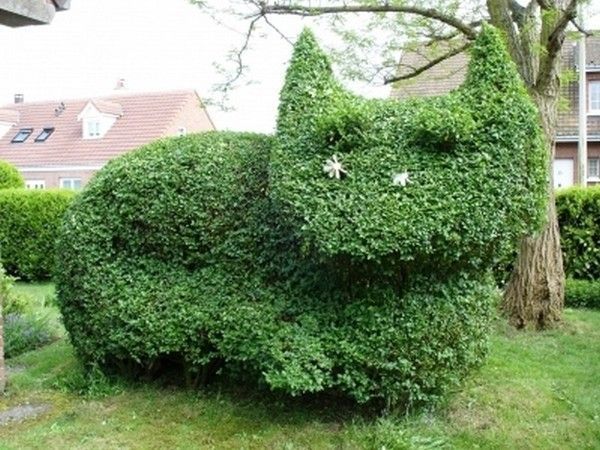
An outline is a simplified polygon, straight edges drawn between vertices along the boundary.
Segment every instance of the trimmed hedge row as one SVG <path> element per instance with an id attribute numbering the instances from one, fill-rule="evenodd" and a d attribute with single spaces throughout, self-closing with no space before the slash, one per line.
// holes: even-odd
<path id="1" fill-rule="evenodd" d="M 437 400 L 485 358 L 490 320 L 498 293 L 488 274 L 498 255 L 512 250 L 521 234 L 537 228 L 543 219 L 547 181 L 545 152 L 535 110 L 496 30 L 486 26 L 474 46 L 467 84 L 451 95 L 426 102 L 368 101 L 349 94 L 334 80 L 329 60 L 306 30 L 296 45 L 281 98 L 277 133 L 275 137 L 240 133 L 208 133 L 158 141 L 108 163 L 74 201 L 63 222 L 58 247 L 57 294 L 64 321 L 76 351 L 86 364 L 108 370 L 134 367 L 144 372 L 178 361 L 191 377 L 204 378 L 214 372 L 238 374 L 293 395 L 324 391 L 341 392 L 360 402 L 377 401 L 408 406 Z M 337 168 L 336 154 L 347 171 L 340 179 L 325 172 Z"/>
<path id="2" fill-rule="evenodd" d="M 0 161 L 0 189 L 25 188 L 25 183 L 24 179 L 18 170 L 12 165 L 4 161 Z"/>
<path id="3" fill-rule="evenodd" d="M 600 186 L 586 188 L 574 187 L 559 191 L 556 197 L 557 213 L 560 226 L 561 244 L 564 259 L 565 271 L 568 277 L 579 279 L 600 280 Z"/>
<path id="4" fill-rule="evenodd" d="M 74 192 L 65 190 L 43 190 L 5 189 L 0 191 L 0 261 L 11 275 L 16 276 L 24 280 L 41 280 L 49 278 L 52 274 L 55 263 L 55 243 L 64 213 L 73 199 Z"/>
<path id="5" fill-rule="evenodd" d="M 600 280 L 585 280 L 567 279 L 565 289 L 565 305 L 570 307 L 579 308 L 577 307 L 596 308 L 600 308 Z"/>

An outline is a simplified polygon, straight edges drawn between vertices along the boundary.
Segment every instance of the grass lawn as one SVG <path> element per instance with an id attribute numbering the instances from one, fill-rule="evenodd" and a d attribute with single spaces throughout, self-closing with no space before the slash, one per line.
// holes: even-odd
<path id="1" fill-rule="evenodd" d="M 600 311 L 566 310 L 564 327 L 550 332 L 516 332 L 499 324 L 493 337 L 488 363 L 467 382 L 465 387 L 438 410 L 411 416 L 370 417 L 351 408 L 323 399 L 289 399 L 272 394 L 254 393 L 230 386 L 213 386 L 207 391 L 190 392 L 181 388 L 147 385 L 121 387 L 100 382 L 89 389 L 95 396 L 78 395 L 73 388 L 82 385 L 81 373 L 66 339 L 7 361 L 12 370 L 8 394 L 0 400 L 0 413 L 16 405 L 50 404 L 50 410 L 36 418 L 0 426 L 0 448 L 86 449 L 111 448 L 169 449 L 179 448 L 286 449 L 323 448 L 424 449 L 428 448 L 489 449 L 600 449 Z M 51 285 L 18 286 L 39 299 L 48 293 Z"/>

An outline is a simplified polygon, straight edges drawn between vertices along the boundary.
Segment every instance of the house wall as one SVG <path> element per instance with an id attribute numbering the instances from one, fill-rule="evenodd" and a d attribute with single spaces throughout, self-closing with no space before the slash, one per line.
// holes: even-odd
<path id="1" fill-rule="evenodd" d="M 578 180 L 578 165 L 577 150 L 578 144 L 575 142 L 571 142 L 567 143 L 556 143 L 555 159 L 572 159 L 574 163 L 574 180 Z M 600 142 L 588 142 L 588 158 L 600 158 Z"/>
<path id="2" fill-rule="evenodd" d="M 83 187 L 92 177 L 96 171 L 88 169 L 86 170 L 76 169 L 72 170 L 65 168 L 64 170 L 58 171 L 54 170 L 44 171 L 27 171 L 25 168 L 20 170 L 25 180 L 44 180 L 46 189 L 56 188 L 60 188 L 60 178 L 81 178 Z"/>

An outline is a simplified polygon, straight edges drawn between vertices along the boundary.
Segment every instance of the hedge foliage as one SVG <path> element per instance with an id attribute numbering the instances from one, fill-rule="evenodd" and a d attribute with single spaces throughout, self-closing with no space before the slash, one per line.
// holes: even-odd
<path id="1" fill-rule="evenodd" d="M 559 191 L 556 197 L 557 213 L 560 226 L 561 242 L 563 253 L 566 276 L 578 279 L 600 280 L 600 186 L 586 188 L 574 187 Z"/>
<path id="2" fill-rule="evenodd" d="M 595 308 L 600 308 L 600 280 L 589 280 L 567 279 L 565 287 L 565 305 L 569 307 L 580 308 L 578 307 Z"/>
<path id="3" fill-rule="evenodd" d="M 16 167 L 4 161 L 0 160 L 0 189 L 23 188 L 25 187 L 25 183 L 24 179 Z"/>
<path id="4" fill-rule="evenodd" d="M 0 191 L 0 261 L 11 275 L 16 276 L 24 280 L 43 280 L 49 278 L 53 270 L 55 262 L 55 243 L 64 213 L 72 200 L 74 192 L 64 190 L 44 190 L 6 189 Z"/>
<path id="5" fill-rule="evenodd" d="M 428 101 L 366 101 L 348 93 L 332 78 L 330 64 L 310 32 L 304 31 L 296 46 L 281 97 L 277 135 L 211 133 L 161 140 L 109 163 L 74 201 L 65 218 L 58 245 L 57 294 L 67 330 L 80 357 L 90 365 L 108 369 L 133 366 L 146 371 L 177 360 L 188 372 L 204 376 L 219 368 L 295 395 L 326 390 L 342 392 L 360 402 L 381 401 L 412 404 L 436 400 L 485 357 L 489 322 L 497 293 L 488 272 L 499 253 L 511 249 L 520 235 L 539 226 L 543 215 L 546 180 L 545 159 L 535 112 L 496 31 L 487 26 L 475 45 L 468 84 L 452 95 Z M 323 166 L 332 155 L 339 155 L 349 174 L 339 180 L 324 173 Z M 409 171 L 411 181 L 404 187 L 391 182 L 396 171 Z"/>

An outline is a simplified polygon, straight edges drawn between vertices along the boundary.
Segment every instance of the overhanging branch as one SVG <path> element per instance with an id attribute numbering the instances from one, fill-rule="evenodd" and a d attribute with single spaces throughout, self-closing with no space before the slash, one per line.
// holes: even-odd
<path id="1" fill-rule="evenodd" d="M 348 5 L 316 7 L 310 6 L 269 4 L 263 1 L 256 4 L 260 9 L 256 15 L 262 16 L 275 14 L 284 15 L 297 15 L 306 17 L 346 13 L 402 13 L 415 15 L 439 21 L 460 31 L 470 39 L 475 39 L 477 32 L 473 27 L 454 16 L 446 14 L 439 10 L 432 8 L 425 8 L 417 6 L 401 5 Z"/>
<path id="2" fill-rule="evenodd" d="M 386 77 L 384 80 L 384 84 L 388 84 L 399 81 L 413 78 L 437 65 L 446 60 L 454 56 L 463 52 L 471 46 L 471 42 L 467 42 L 467 43 L 448 52 L 437 58 L 433 59 L 426 64 L 415 69 L 409 73 L 392 77 Z"/>

